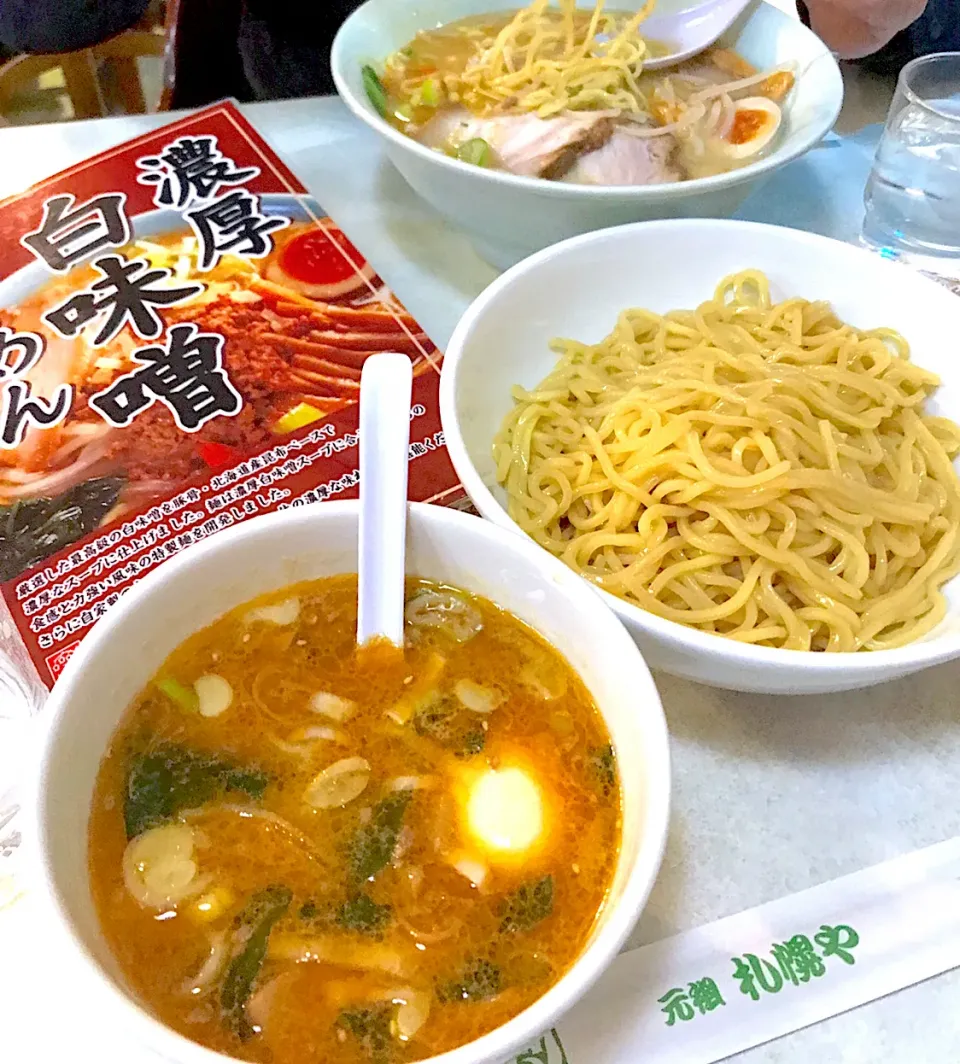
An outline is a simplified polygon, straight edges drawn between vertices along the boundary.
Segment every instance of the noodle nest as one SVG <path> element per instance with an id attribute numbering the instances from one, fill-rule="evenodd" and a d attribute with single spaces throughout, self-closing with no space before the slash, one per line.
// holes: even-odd
<path id="1" fill-rule="evenodd" d="M 648 0 L 635 15 L 628 18 L 604 13 L 604 3 L 600 0 L 589 17 L 577 9 L 575 0 L 557 0 L 558 17 L 549 19 L 551 0 L 534 0 L 508 23 L 468 66 L 459 80 L 459 93 L 468 100 L 508 101 L 522 100 L 523 109 L 548 117 L 561 111 L 611 109 L 638 111 L 638 80 L 648 48 L 637 30 L 654 7 L 654 0 Z"/>
<path id="2" fill-rule="evenodd" d="M 661 617 L 746 643 L 785 649 L 842 652 L 900 647 L 928 633 L 947 612 L 940 586 L 960 570 L 960 483 L 951 461 L 960 450 L 960 427 L 922 409 L 940 380 L 910 362 L 907 340 L 891 329 L 858 330 L 838 320 L 827 303 L 794 298 L 773 304 L 765 275 L 747 271 L 722 280 L 713 298 L 693 311 L 625 310 L 610 335 L 594 346 L 563 339 L 552 344 L 562 356 L 554 371 L 532 391 L 514 390 L 515 404 L 493 446 L 499 480 L 507 487 L 510 516 L 534 539 L 596 585 Z"/>

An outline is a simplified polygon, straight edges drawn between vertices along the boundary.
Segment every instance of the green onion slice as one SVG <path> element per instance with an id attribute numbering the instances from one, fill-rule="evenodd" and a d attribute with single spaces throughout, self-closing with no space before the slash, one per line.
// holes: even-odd
<path id="1" fill-rule="evenodd" d="M 362 68 L 362 81 L 369 100 L 379 114 L 385 118 L 388 111 L 388 100 L 386 91 L 379 77 L 372 66 L 367 65 Z"/>
<path id="2" fill-rule="evenodd" d="M 194 712 L 198 710 L 199 700 L 195 691 L 181 683 L 172 676 L 163 676 L 157 679 L 156 684 L 159 690 L 187 711 Z"/>
<path id="3" fill-rule="evenodd" d="M 483 138 L 473 138 L 460 145 L 457 151 L 457 158 L 463 162 L 482 167 L 488 165 L 491 158 L 492 152 L 489 144 Z"/>

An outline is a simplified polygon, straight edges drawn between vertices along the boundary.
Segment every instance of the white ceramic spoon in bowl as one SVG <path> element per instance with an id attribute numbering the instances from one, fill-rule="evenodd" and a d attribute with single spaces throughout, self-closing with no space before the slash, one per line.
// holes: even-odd
<path id="1" fill-rule="evenodd" d="M 641 24 L 640 31 L 643 37 L 662 43 L 670 49 L 670 55 L 644 58 L 643 70 L 653 70 L 675 65 L 707 49 L 717 41 L 754 0 L 707 0 L 695 6 L 679 11 L 652 15 Z"/>
<path id="2" fill-rule="evenodd" d="M 412 386 L 412 367 L 409 357 L 400 353 L 382 353 L 368 357 L 364 364 L 361 377 L 359 429 L 360 471 L 360 511 L 359 518 L 357 643 L 361 646 L 376 637 L 385 638 L 400 647 L 403 643 L 409 429 Z"/>

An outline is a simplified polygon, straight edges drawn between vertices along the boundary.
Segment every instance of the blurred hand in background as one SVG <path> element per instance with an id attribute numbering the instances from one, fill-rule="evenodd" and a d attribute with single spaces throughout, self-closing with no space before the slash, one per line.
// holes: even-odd
<path id="1" fill-rule="evenodd" d="M 928 0 L 806 0 L 811 27 L 841 59 L 858 59 L 878 51 L 892 40 L 894 36 L 923 16 Z"/>

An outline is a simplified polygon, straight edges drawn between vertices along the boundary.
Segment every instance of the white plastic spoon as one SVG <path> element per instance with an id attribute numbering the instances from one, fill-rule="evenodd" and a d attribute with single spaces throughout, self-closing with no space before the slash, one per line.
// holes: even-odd
<path id="1" fill-rule="evenodd" d="M 709 48 L 737 19 L 754 0 L 706 0 L 704 2 L 680 11 L 652 15 L 641 24 L 640 33 L 645 38 L 662 43 L 671 50 L 669 55 L 643 59 L 643 70 L 653 70 L 675 65 Z"/>
<path id="2" fill-rule="evenodd" d="M 409 430 L 412 386 L 412 367 L 409 357 L 399 353 L 382 353 L 368 357 L 364 364 L 361 377 L 359 430 L 360 468 L 360 513 L 359 522 L 357 643 L 362 646 L 374 637 L 386 638 L 397 646 L 403 646 L 405 552 L 407 501 Z"/>

